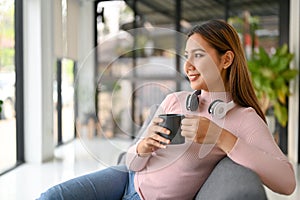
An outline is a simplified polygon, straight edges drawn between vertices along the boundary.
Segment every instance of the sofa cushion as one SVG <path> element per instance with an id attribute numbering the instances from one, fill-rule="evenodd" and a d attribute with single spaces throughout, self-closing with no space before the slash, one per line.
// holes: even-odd
<path id="1" fill-rule="evenodd" d="M 256 173 L 251 170 L 240 165 L 234 162 L 230 158 L 226 157 L 220 161 L 210 175 L 199 191 L 195 199 L 198 200 L 212 200 L 210 199 L 219 200 L 263 200 L 267 199 L 265 191 L 260 179 Z"/>

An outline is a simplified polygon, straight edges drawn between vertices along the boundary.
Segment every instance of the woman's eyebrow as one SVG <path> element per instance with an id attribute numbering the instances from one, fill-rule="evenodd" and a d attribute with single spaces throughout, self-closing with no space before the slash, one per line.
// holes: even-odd
<path id="1" fill-rule="evenodd" d="M 192 53 L 196 51 L 201 51 L 205 53 L 206 51 L 205 50 L 201 48 L 196 48 L 198 49 L 192 49 L 190 52 Z M 185 53 L 188 53 L 187 49 L 186 51 L 185 49 Z"/>

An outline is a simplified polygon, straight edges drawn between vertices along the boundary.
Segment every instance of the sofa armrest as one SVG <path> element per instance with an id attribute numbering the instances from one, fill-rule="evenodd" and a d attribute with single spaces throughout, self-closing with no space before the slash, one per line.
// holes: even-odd
<path id="1" fill-rule="evenodd" d="M 263 200 L 267 199 L 265 191 L 260 179 L 256 173 L 249 169 L 237 164 L 227 157 L 224 157 L 217 165 L 201 188 L 196 196 L 195 200 L 201 200 L 211 199 L 218 200 L 248 200 L 252 199 L 259 200 Z"/>

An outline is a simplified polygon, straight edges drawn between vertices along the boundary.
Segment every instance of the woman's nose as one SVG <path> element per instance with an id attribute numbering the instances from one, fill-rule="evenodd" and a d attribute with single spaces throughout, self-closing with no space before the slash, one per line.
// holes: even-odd
<path id="1" fill-rule="evenodd" d="M 187 70 L 194 70 L 195 68 L 193 64 L 188 60 L 185 61 L 185 66 Z"/>

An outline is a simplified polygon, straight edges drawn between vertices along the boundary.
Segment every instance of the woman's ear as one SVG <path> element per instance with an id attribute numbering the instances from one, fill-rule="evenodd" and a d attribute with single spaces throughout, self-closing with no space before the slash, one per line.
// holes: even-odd
<path id="1" fill-rule="evenodd" d="M 229 50 L 230 51 L 226 51 L 226 53 L 222 56 L 223 58 L 223 65 L 224 67 L 222 68 L 226 69 L 230 66 L 231 66 L 232 63 L 234 59 L 234 54 L 233 52 Z"/>

